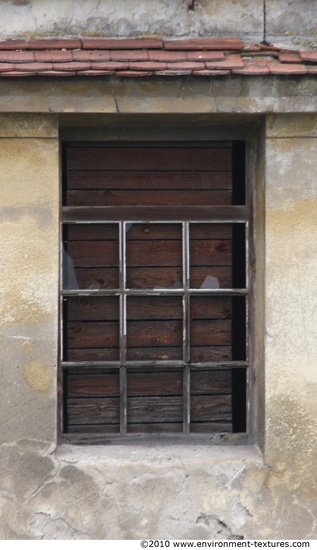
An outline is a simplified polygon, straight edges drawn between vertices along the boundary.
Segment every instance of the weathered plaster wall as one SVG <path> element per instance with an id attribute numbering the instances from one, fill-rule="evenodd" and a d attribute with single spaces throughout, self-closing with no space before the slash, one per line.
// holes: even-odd
<path id="1" fill-rule="evenodd" d="M 232 447 L 126 446 L 56 447 L 56 386 L 58 283 L 58 210 L 59 168 L 56 115 L 3 115 L 0 120 L 1 250 L 2 293 L 1 298 L 1 348 L 2 386 L 0 403 L 1 433 L 0 466 L 0 538 L 59 539 L 183 538 L 196 539 L 225 538 L 317 538 L 316 474 L 317 452 L 316 368 L 317 262 L 316 181 L 317 115 L 271 115 L 259 130 L 261 157 L 258 162 L 258 210 L 265 215 L 265 249 L 258 251 L 265 274 L 265 321 L 265 342 L 265 448 L 263 456 L 256 448 Z M 258 248 L 263 246 L 263 222 L 258 223 Z"/>
<path id="2" fill-rule="evenodd" d="M 57 295 L 58 265 L 58 210 L 59 206 L 57 121 L 52 117 L 33 115 L 0 115 L 0 178 L 1 200 L 0 213 L 1 235 L 0 270 L 1 282 L 0 307 L 0 355 L 1 359 L 0 440 L 7 440 L 34 437 L 55 442 L 56 409 Z"/>
<path id="3" fill-rule="evenodd" d="M 2 38 L 38 36 L 38 37 L 57 36 L 154 36 L 177 37 L 217 36 L 239 37 L 246 42 L 259 42 L 266 40 L 275 44 L 298 47 L 313 47 L 316 42 L 316 29 L 317 17 L 314 0 L 238 0 L 219 0 L 215 2 L 208 0 L 195 0 L 195 9 L 189 9 L 192 0 L 126 0 L 122 3 L 115 0 L 63 0 L 62 4 L 51 0 L 0 0 L 0 11 L 2 27 Z"/>

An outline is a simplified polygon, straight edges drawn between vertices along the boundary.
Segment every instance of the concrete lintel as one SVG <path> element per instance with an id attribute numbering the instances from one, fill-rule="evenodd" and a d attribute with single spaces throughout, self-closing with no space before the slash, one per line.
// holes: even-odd
<path id="1" fill-rule="evenodd" d="M 216 79 L 183 77 L 174 79 L 166 78 L 119 79 L 114 77 L 107 79 L 77 79 L 44 81 L 39 79 L 29 80 L 23 79 L 0 82 L 1 110 L 5 113 L 87 113 L 176 114 L 206 114 L 210 113 L 239 114 L 310 113 L 317 112 L 317 80 L 311 76 L 299 77 L 246 77 L 232 76 L 227 78 L 217 77 Z"/>

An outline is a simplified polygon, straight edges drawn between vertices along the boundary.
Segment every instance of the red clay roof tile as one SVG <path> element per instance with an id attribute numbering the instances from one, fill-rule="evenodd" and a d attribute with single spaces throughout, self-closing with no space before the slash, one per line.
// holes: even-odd
<path id="1" fill-rule="evenodd" d="M 272 63 L 268 63 L 268 67 L 271 73 L 276 74 L 303 74 L 307 73 L 307 69 L 304 64 L 289 64 L 291 63 L 283 64 L 282 63 L 276 64 Z"/>
<path id="2" fill-rule="evenodd" d="M 220 61 L 225 59 L 225 55 L 224 52 L 218 51 L 203 51 L 199 50 L 197 51 L 192 51 L 186 52 L 186 56 L 188 61 Z"/>
<path id="3" fill-rule="evenodd" d="M 80 51 L 75 50 L 73 53 L 73 60 L 76 61 L 91 61 L 95 62 L 102 61 L 110 61 L 110 54 L 109 50 L 78 50 Z"/>
<path id="4" fill-rule="evenodd" d="M 160 49 L 162 46 L 162 40 L 158 38 L 82 38 L 82 47 L 85 49 L 122 49 L 126 50 L 133 49 Z"/>
<path id="5" fill-rule="evenodd" d="M 149 50 L 148 54 L 149 58 L 149 60 L 154 61 L 179 62 L 186 61 L 187 59 L 186 52 L 180 51 L 176 51 L 154 50 Z"/>
<path id="6" fill-rule="evenodd" d="M 65 62 L 72 61 L 73 59 L 73 54 L 72 50 L 42 50 L 36 51 L 35 49 L 34 53 L 34 57 L 36 61 L 43 62 Z"/>
<path id="7" fill-rule="evenodd" d="M 293 63 L 299 63 L 301 60 L 298 54 L 299 53 L 285 52 L 281 52 L 278 54 L 278 58 L 280 62 Z"/>
<path id="8" fill-rule="evenodd" d="M 45 49 L 43 50 L 52 49 L 72 49 L 81 48 L 81 42 L 79 39 L 69 38 L 40 39 L 31 38 L 28 43 L 28 49 L 34 50 L 38 50 Z"/>
<path id="9" fill-rule="evenodd" d="M 0 41 L 0 50 L 12 50 L 25 49 L 27 46 L 27 42 L 24 40 L 19 40 L 14 39 L 10 40 Z"/>
<path id="10" fill-rule="evenodd" d="M 90 63 L 86 62 L 77 62 L 73 61 L 75 62 L 58 63 L 54 63 L 53 65 L 53 69 L 55 69 L 59 71 L 78 71 L 87 70 L 91 67 Z"/>
<path id="11" fill-rule="evenodd" d="M 163 45 L 166 50 L 174 50 L 172 49 L 181 50 L 240 50 L 243 48 L 243 44 L 240 39 L 232 38 L 192 38 L 190 39 L 179 39 L 163 40 Z"/>
<path id="12" fill-rule="evenodd" d="M 243 63 L 241 59 L 240 55 L 235 54 L 226 56 L 225 61 L 206 62 L 206 68 L 211 69 L 217 69 L 215 68 L 224 69 L 234 69 L 243 68 Z"/>
<path id="13" fill-rule="evenodd" d="M 153 73 L 152 71 L 141 71 L 125 70 L 119 71 L 121 70 L 117 71 L 114 73 L 118 76 L 125 77 L 129 77 L 133 76 L 140 77 L 150 76 L 154 74 Z"/>
<path id="14" fill-rule="evenodd" d="M 26 63 L 15 65 L 15 68 L 19 71 L 24 71 L 29 72 L 47 70 L 52 70 L 53 64 L 51 63 L 42 63 L 33 62 L 29 63 Z"/>
<path id="15" fill-rule="evenodd" d="M 317 74 L 317 50 L 293 51 L 264 44 L 252 44 L 245 47 L 239 39 L 231 38 L 194 38 L 186 39 L 132 38 L 89 38 L 75 39 L 71 38 L 39 39 L 31 39 L 27 42 L 23 40 L 0 41 L 0 76 L 30 76 L 37 75 L 54 77 L 69 76 L 108 76 L 113 74 L 124 77 L 193 75 L 198 76 L 220 76 L 229 74 L 244 75 L 266 75 Z"/>
<path id="16" fill-rule="evenodd" d="M 0 62 L 26 63 L 34 61 L 34 53 L 30 51 L 0 51 Z"/>
<path id="17" fill-rule="evenodd" d="M 303 61 L 313 62 L 317 62 L 317 50 L 308 50 L 304 51 L 300 51 L 299 53 L 300 57 Z"/>
<path id="18" fill-rule="evenodd" d="M 91 65 L 91 69 L 94 70 L 103 70 L 108 71 L 119 70 L 123 70 L 128 69 L 129 65 L 129 62 L 111 61 L 107 62 L 98 62 L 96 63 L 92 62 Z"/>
<path id="19" fill-rule="evenodd" d="M 148 55 L 147 51 L 143 50 L 113 50 L 110 52 L 111 60 L 116 61 L 128 61 L 126 60 L 133 61 L 147 61 L 148 59 Z"/>

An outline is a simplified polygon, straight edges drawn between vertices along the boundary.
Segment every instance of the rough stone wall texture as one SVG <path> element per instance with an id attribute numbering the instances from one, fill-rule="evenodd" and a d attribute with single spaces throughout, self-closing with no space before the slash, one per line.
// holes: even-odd
<path id="1" fill-rule="evenodd" d="M 208 0 L 195 0 L 194 9 L 189 9 L 190 0 L 126 0 L 122 3 L 115 0 L 63 0 L 62 4 L 51 0 L 0 0 L 0 10 L 2 29 L 2 38 L 37 36 L 41 37 L 54 36 L 110 36 L 126 37 L 141 36 L 154 36 L 177 37 L 217 36 L 239 37 L 246 42 L 260 42 L 264 40 L 281 45 L 303 47 L 313 47 L 316 42 L 317 17 L 314 0 L 228 0 L 219 0 L 215 2 Z"/>
<path id="2" fill-rule="evenodd" d="M 264 211 L 265 240 L 261 263 L 265 271 L 265 421 L 265 446 L 263 455 L 253 447 L 141 446 L 56 447 L 56 381 L 58 294 L 58 224 L 59 165 L 56 115 L 13 115 L 0 116 L 1 255 L 2 291 L 1 300 L 1 338 L 0 343 L 2 374 L 0 409 L 0 539 L 124 539 L 162 538 L 179 539 L 246 538 L 317 539 L 317 487 L 316 474 L 317 452 L 316 366 L 317 264 L 316 180 L 317 166 L 317 115 L 270 115 L 259 131 L 261 139 L 257 176 L 260 182 L 258 203 Z"/>

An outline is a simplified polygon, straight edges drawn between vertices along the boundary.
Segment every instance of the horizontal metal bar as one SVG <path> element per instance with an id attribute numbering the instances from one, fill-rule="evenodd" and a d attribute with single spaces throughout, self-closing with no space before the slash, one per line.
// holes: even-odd
<path id="1" fill-rule="evenodd" d="M 146 223 L 152 221 L 164 222 L 199 221 L 205 220 L 212 221 L 216 221 L 220 223 L 240 222 L 247 221 L 248 217 L 248 211 L 246 206 L 177 206 L 173 207 L 139 206 L 128 207 L 124 206 L 86 207 L 62 207 L 62 221 L 70 223 L 103 223 L 107 221 L 136 221 L 142 223 Z"/>
<path id="2" fill-rule="evenodd" d="M 62 361 L 61 365 L 63 369 L 72 368 L 111 368 L 118 369 L 122 366 L 129 368 L 150 368 L 154 367 L 163 368 L 183 368 L 187 366 L 193 369 L 223 369 L 248 368 L 249 365 L 247 361 L 221 361 L 215 362 L 215 361 L 196 363 L 191 362 L 187 363 L 181 360 L 177 361 L 168 360 L 144 361 L 130 361 L 128 360 L 123 363 L 116 361 Z"/>
<path id="3" fill-rule="evenodd" d="M 121 361 L 111 361 L 113 362 L 107 361 L 62 361 L 60 366 L 64 369 L 71 368 L 92 368 L 90 369 L 108 368 L 118 369 L 122 366 L 120 362 Z"/>
<path id="4" fill-rule="evenodd" d="M 136 289 L 127 289 L 121 292 L 117 289 L 110 290 L 108 289 L 101 289 L 103 290 L 95 289 L 88 290 L 83 289 L 77 290 L 66 290 L 62 291 L 62 296 L 66 297 L 77 296 L 117 296 L 121 295 L 134 296 L 150 296 L 173 295 L 177 296 L 186 294 L 191 295 L 217 295 L 224 296 L 247 295 L 248 291 L 249 290 L 241 288 L 235 289 L 226 289 L 222 288 L 214 289 L 191 289 L 185 290 L 183 289 L 163 288 L 159 290 L 154 290 L 150 289 L 146 290 Z"/>

